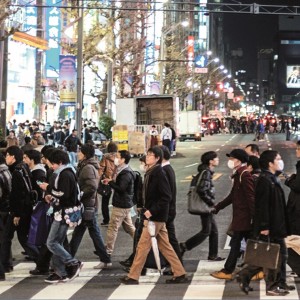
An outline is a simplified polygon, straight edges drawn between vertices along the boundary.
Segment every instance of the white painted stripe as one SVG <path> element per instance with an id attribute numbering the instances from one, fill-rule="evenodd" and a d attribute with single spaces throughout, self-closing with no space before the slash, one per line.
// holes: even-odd
<path id="1" fill-rule="evenodd" d="M 64 283 L 54 284 L 50 284 L 42 290 L 33 296 L 31 299 L 37 299 L 41 300 L 46 299 L 50 299 L 49 296 L 50 294 L 52 299 L 66 300 L 70 298 L 79 290 L 89 281 L 101 271 L 93 269 L 97 262 L 85 262 L 83 267 L 78 277 L 73 280 L 74 281 Z"/>
<path id="2" fill-rule="evenodd" d="M 185 166 L 185 168 L 191 167 L 199 164 L 197 163 L 196 163 L 189 165 Z"/>
<path id="3" fill-rule="evenodd" d="M 217 150 L 216 148 L 216 152 L 220 151 L 219 147 Z"/>
<path id="4" fill-rule="evenodd" d="M 6 276 L 6 280 L 0 282 L 0 294 L 1 294 L 8 290 L 18 283 L 24 279 L 24 278 L 29 276 L 29 271 L 30 269 L 34 269 L 36 265 L 33 263 L 21 263 L 14 267 L 14 271 L 10 273 L 6 273 L 5 276 Z"/>
<path id="5" fill-rule="evenodd" d="M 225 280 L 216 279 L 208 274 L 210 274 L 223 268 L 224 263 L 223 261 L 219 262 L 210 262 L 205 260 L 201 260 L 198 265 L 197 269 L 189 286 L 188 287 L 183 299 L 189 300 L 192 299 L 222 299 L 224 291 L 225 285 Z"/>
<path id="6" fill-rule="evenodd" d="M 125 299 L 133 299 L 131 300 L 137 299 L 142 300 L 147 298 L 151 292 L 160 277 L 158 272 L 155 276 L 145 276 L 141 276 L 139 280 L 139 285 L 132 286 L 130 285 L 124 285 L 122 284 L 117 288 L 113 292 L 108 299 L 110 300 Z"/>
<path id="7" fill-rule="evenodd" d="M 222 147 L 226 145 L 224 144 L 222 145 L 220 146 Z"/>

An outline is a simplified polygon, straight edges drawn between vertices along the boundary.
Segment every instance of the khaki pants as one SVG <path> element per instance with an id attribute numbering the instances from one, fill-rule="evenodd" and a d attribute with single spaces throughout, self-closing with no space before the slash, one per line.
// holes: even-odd
<path id="1" fill-rule="evenodd" d="M 171 245 L 169 242 L 167 229 L 166 228 L 166 224 L 163 222 L 155 222 L 156 228 L 155 234 L 157 239 L 159 249 L 170 265 L 175 278 L 176 277 L 186 274 L 185 270 L 182 265 Z M 143 231 L 137 246 L 136 252 L 133 263 L 130 269 L 128 276 L 133 279 L 138 280 L 147 258 L 149 252 L 152 246 L 151 243 L 151 237 L 148 231 L 147 225 L 149 221 L 145 220 L 144 225 Z"/>
<path id="2" fill-rule="evenodd" d="M 125 209 L 123 208 L 113 207 L 107 232 L 106 239 L 106 246 L 107 252 L 108 254 L 112 254 L 117 236 L 119 228 L 122 225 L 126 233 L 130 234 L 132 238 L 134 237 L 135 229 L 135 227 L 132 222 L 131 213 L 130 215 L 131 208 Z"/>

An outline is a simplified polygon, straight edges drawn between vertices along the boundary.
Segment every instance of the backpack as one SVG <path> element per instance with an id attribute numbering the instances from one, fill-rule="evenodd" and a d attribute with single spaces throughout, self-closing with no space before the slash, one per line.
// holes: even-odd
<path id="1" fill-rule="evenodd" d="M 142 197 L 143 181 L 142 177 L 140 173 L 141 172 L 136 171 L 132 171 L 132 173 L 134 177 L 134 189 L 133 202 L 135 205 L 139 203 L 140 204 L 142 204 Z"/>
<path id="2" fill-rule="evenodd" d="M 32 206 L 32 207 L 36 205 L 38 201 L 38 194 L 36 190 L 33 190 L 32 186 L 31 177 L 28 172 L 25 166 L 21 164 L 20 164 L 16 170 L 21 173 L 22 178 L 27 191 L 27 194 L 24 201 L 25 203 L 25 205 Z"/>
<path id="3" fill-rule="evenodd" d="M 6 171 L 8 172 L 2 171 L 4 172 L 0 172 L 0 183 L 2 190 L 2 194 L 0 200 L 0 211 L 3 212 L 8 212 L 9 210 L 9 198 L 11 190 L 11 176 L 8 170 Z"/>

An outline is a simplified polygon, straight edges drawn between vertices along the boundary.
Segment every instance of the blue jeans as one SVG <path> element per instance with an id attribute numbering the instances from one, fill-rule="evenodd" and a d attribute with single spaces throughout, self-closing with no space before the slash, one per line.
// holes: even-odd
<path id="1" fill-rule="evenodd" d="M 52 266 L 56 274 L 60 276 L 67 276 L 67 274 L 65 266 L 71 264 L 77 263 L 79 261 L 72 257 L 70 253 L 65 250 L 63 246 L 64 241 L 67 235 L 68 225 L 59 221 L 54 220 L 51 226 L 47 241 L 47 245 L 48 249 L 52 252 L 53 256 L 52 257 Z"/>
<path id="2" fill-rule="evenodd" d="M 73 166 L 76 166 L 77 160 L 77 153 L 75 152 L 68 152 L 69 156 L 70 162 Z"/>
<path id="3" fill-rule="evenodd" d="M 111 261 L 110 257 L 109 256 L 106 251 L 106 250 L 101 233 L 97 220 L 97 216 L 96 212 L 95 212 L 92 220 L 83 220 L 81 224 L 79 226 L 75 227 L 70 244 L 70 249 L 71 255 L 75 256 L 76 253 L 81 242 L 86 229 L 88 229 L 89 233 L 90 236 L 92 240 L 97 253 L 100 257 L 100 261 L 106 263 L 110 263 Z"/>

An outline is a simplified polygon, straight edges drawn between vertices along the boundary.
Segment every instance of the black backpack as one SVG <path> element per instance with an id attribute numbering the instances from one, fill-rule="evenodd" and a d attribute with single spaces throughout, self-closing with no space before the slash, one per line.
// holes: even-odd
<path id="1" fill-rule="evenodd" d="M 136 171 L 132 171 L 132 173 L 134 177 L 134 191 L 133 202 L 136 206 L 136 204 L 141 204 L 141 206 L 143 206 L 142 201 L 143 203 L 142 194 L 143 184 L 143 180 L 141 175 L 140 172 Z"/>

